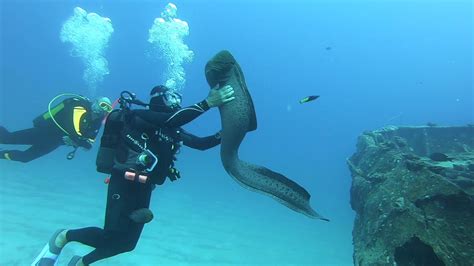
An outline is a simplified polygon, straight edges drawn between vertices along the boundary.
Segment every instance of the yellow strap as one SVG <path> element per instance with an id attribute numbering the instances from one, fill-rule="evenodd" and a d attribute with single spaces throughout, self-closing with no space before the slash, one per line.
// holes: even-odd
<path id="1" fill-rule="evenodd" d="M 82 136 L 82 135 L 80 131 L 80 125 L 82 116 L 87 112 L 83 107 L 79 106 L 78 107 L 74 107 L 73 114 L 73 122 L 75 131 L 77 135 Z"/>

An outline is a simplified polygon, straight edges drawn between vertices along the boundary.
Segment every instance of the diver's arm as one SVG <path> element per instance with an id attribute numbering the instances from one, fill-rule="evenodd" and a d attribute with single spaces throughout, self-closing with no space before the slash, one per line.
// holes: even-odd
<path id="1" fill-rule="evenodd" d="M 173 128 L 180 127 L 190 122 L 211 108 L 220 106 L 231 101 L 236 97 L 233 96 L 234 92 L 233 88 L 229 84 L 220 89 L 218 87 L 210 89 L 208 97 L 204 100 L 198 103 L 185 108 L 183 108 L 173 113 L 167 113 L 155 112 L 147 110 L 136 110 L 135 112 L 140 118 L 149 123 L 155 124 L 157 126 L 164 126 Z"/>
<path id="2" fill-rule="evenodd" d="M 200 102 L 191 106 L 184 108 L 181 109 L 174 113 L 167 119 L 166 120 L 164 124 L 165 126 L 173 128 L 182 126 L 190 122 L 205 112 L 210 109 L 210 108 L 206 100 L 204 100 Z"/>
<path id="3" fill-rule="evenodd" d="M 82 133 L 82 135 L 87 142 L 91 143 L 95 142 L 96 139 L 101 127 L 103 123 L 103 118 L 99 117 L 101 118 L 95 118 L 95 119 L 90 121 L 90 126 L 88 126 L 86 131 Z"/>
<path id="4" fill-rule="evenodd" d="M 94 136 L 83 137 L 79 137 L 76 142 L 79 145 L 76 145 L 84 148 L 88 150 L 92 148 L 92 145 L 95 141 L 95 139 L 97 135 L 97 133 L 95 133 Z"/>
<path id="5" fill-rule="evenodd" d="M 94 140 L 92 139 L 88 139 L 82 138 L 78 140 L 79 141 L 75 143 L 79 144 L 77 145 L 84 148 L 88 150 L 92 148 L 92 144 Z"/>
<path id="6" fill-rule="evenodd" d="M 89 139 L 80 138 L 70 135 L 65 135 L 67 136 L 63 136 L 63 141 L 65 145 L 72 146 L 76 148 L 78 147 L 82 147 L 89 150 L 90 149 L 92 148 L 92 144 L 90 144 L 94 141 Z"/>
<path id="7" fill-rule="evenodd" d="M 220 133 L 217 133 L 213 135 L 206 137 L 198 137 L 186 131 L 181 129 L 180 132 L 180 136 L 183 141 L 183 144 L 188 147 L 200 150 L 206 150 L 214 147 L 220 144 L 221 142 Z"/>
<path id="8" fill-rule="evenodd" d="M 205 99 L 199 103 L 193 105 L 188 107 L 183 108 L 173 113 L 156 112 L 149 110 L 134 110 L 133 112 L 139 117 L 148 123 L 152 124 L 156 126 L 176 127 L 180 127 L 190 122 L 205 112 L 210 109 Z"/>

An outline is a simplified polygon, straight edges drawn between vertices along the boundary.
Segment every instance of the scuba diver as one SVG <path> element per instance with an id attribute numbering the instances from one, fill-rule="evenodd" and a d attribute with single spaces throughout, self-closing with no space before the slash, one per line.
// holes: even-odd
<path id="1" fill-rule="evenodd" d="M 68 242 L 77 242 L 93 247 L 92 251 L 83 257 L 73 256 L 68 265 L 88 265 L 94 262 L 126 252 L 132 251 L 135 247 L 145 224 L 153 220 L 153 214 L 149 208 L 152 190 L 158 185 L 162 185 L 168 177 L 172 182 L 180 178 L 180 173 L 175 167 L 174 162 L 181 145 L 201 150 L 207 150 L 220 144 L 220 133 L 206 137 L 200 138 L 185 131 L 180 127 L 192 121 L 211 108 L 220 106 L 234 99 L 234 89 L 230 86 L 225 86 L 220 89 L 215 88 L 211 89 L 206 99 L 189 107 L 181 108 L 181 95 L 164 86 L 160 85 L 155 87 L 151 90 L 149 103 L 145 104 L 135 98 L 134 93 L 122 92 L 119 102 L 122 108 L 113 111 L 107 118 L 96 162 L 98 172 L 110 174 L 110 178 L 106 179 L 108 187 L 104 227 L 88 227 L 77 229 L 61 229 L 55 232 L 32 265 L 54 265 L 61 251 Z M 149 109 L 131 109 L 132 104 L 147 106 Z"/>
<path id="2" fill-rule="evenodd" d="M 33 120 L 33 128 L 10 132 L 4 127 L 0 125 L 0 144 L 29 145 L 32 146 L 23 151 L 17 150 L 0 150 L 0 159 L 4 159 L 26 163 L 38 158 L 51 152 L 62 145 L 72 146 L 74 150 L 68 153 L 67 158 L 70 160 L 74 158 L 76 150 L 80 147 L 90 150 L 106 115 L 112 111 L 111 101 L 106 97 L 101 97 L 91 102 L 89 99 L 78 95 L 66 99 L 53 107 L 50 105 L 58 98 L 67 95 L 75 95 L 73 94 L 61 94 L 54 98 L 50 103 L 47 111 Z"/>

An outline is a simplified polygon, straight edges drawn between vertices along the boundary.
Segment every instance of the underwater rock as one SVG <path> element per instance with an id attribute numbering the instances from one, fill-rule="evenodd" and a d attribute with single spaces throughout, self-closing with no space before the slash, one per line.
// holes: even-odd
<path id="1" fill-rule="evenodd" d="M 416 161 L 408 160 L 406 162 L 406 168 L 411 171 L 415 172 L 419 171 L 424 168 L 424 164 L 420 162 Z"/>
<path id="2" fill-rule="evenodd" d="M 436 166 L 429 166 L 428 169 L 433 172 L 438 174 L 442 174 L 445 169 L 445 168 L 440 166 L 434 165 Z"/>
<path id="3" fill-rule="evenodd" d="M 474 172 L 474 164 L 472 163 L 468 165 L 468 168 L 469 170 Z"/>
<path id="4" fill-rule="evenodd" d="M 386 127 L 380 130 L 366 132 L 359 137 L 356 151 L 347 162 L 352 175 L 351 198 L 351 205 L 357 214 L 354 222 L 353 235 L 354 250 L 353 259 L 355 265 L 474 265 L 474 180 L 474 127 L 465 126 L 459 127 L 444 127 L 430 125 L 418 127 Z"/>

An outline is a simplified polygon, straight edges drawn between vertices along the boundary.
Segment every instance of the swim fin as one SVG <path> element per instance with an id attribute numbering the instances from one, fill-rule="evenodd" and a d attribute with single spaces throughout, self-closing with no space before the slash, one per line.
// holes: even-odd
<path id="1" fill-rule="evenodd" d="M 44 247 L 40 253 L 35 259 L 31 266 L 56 266 L 57 264 L 57 259 L 62 249 L 63 248 L 60 248 L 55 245 L 55 241 L 58 235 L 66 229 L 60 229 L 55 232 L 51 237 L 49 241 Z"/>

